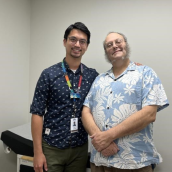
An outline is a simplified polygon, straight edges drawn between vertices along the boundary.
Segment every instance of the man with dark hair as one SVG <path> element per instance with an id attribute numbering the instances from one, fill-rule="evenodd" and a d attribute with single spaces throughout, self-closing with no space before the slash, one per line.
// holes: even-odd
<path id="1" fill-rule="evenodd" d="M 65 31 L 63 43 L 66 50 L 66 56 L 62 61 L 44 70 L 43 71 L 37 83 L 33 100 L 30 110 L 32 114 L 32 133 L 34 148 L 34 168 L 35 172 L 43 172 L 43 170 L 50 172 L 85 172 L 88 155 L 88 136 L 81 122 L 81 113 L 84 100 L 90 88 L 92 83 L 98 74 L 95 69 L 88 68 L 88 67 L 81 63 L 81 59 L 87 49 L 90 42 L 90 32 L 86 26 L 82 22 L 78 22 L 71 25 Z"/>
<path id="2" fill-rule="evenodd" d="M 95 80 L 85 100 L 82 115 L 82 121 L 86 130 L 92 139 L 91 158 L 91 172 L 152 172 L 155 165 L 163 161 L 162 160 L 161 156 L 157 151 L 153 141 L 153 123 L 156 118 L 156 113 L 169 105 L 164 89 L 157 75 L 150 67 L 142 65 L 137 65 L 129 60 L 129 46 L 126 38 L 122 33 L 111 32 L 107 36 L 104 42 L 105 55 L 108 61 L 112 64 L 112 68 L 108 71 L 99 75 Z M 103 151 L 115 142 L 119 149 L 118 152 L 111 155 L 105 154 Z"/>

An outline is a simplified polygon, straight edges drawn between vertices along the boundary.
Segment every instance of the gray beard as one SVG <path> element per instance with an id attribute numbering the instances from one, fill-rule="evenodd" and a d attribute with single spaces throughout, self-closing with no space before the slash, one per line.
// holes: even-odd
<path id="1" fill-rule="evenodd" d="M 112 64 L 117 60 L 115 59 L 111 61 L 111 65 Z M 126 55 L 125 57 L 122 57 L 122 61 L 123 60 L 128 57 L 126 57 Z"/>

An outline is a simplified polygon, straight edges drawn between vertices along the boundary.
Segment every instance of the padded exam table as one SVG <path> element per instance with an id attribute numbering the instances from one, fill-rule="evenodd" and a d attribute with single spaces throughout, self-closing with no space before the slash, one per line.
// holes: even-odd
<path id="1" fill-rule="evenodd" d="M 27 124 L 22 125 L 5 131 L 1 133 L 1 139 L 6 146 L 10 152 L 10 149 L 17 154 L 17 172 L 34 172 L 33 167 L 33 143 L 31 133 L 31 123 L 27 123 Z M 90 157 L 88 153 L 87 170 L 87 172 L 90 167 L 90 165 L 89 161 Z"/>

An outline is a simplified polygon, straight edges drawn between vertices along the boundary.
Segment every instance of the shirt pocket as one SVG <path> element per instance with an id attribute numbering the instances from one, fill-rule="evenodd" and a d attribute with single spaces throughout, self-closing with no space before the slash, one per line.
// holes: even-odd
<path id="1" fill-rule="evenodd" d="M 142 88 L 140 84 L 135 84 L 137 85 L 132 85 L 131 89 L 132 87 L 131 91 L 129 90 L 125 90 L 124 93 L 124 97 L 123 102 L 126 104 L 132 104 L 141 105 L 142 99 L 141 101 L 141 96 Z"/>

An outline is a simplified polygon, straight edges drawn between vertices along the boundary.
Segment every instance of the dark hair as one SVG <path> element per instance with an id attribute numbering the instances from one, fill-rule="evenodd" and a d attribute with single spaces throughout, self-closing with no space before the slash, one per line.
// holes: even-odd
<path id="1" fill-rule="evenodd" d="M 66 30 L 64 35 L 64 39 L 68 40 L 67 39 L 69 34 L 70 34 L 71 30 L 76 29 L 80 30 L 86 34 L 87 36 L 87 41 L 88 45 L 90 42 L 90 38 L 91 34 L 87 27 L 82 23 L 81 22 L 77 22 L 69 26 Z"/>

